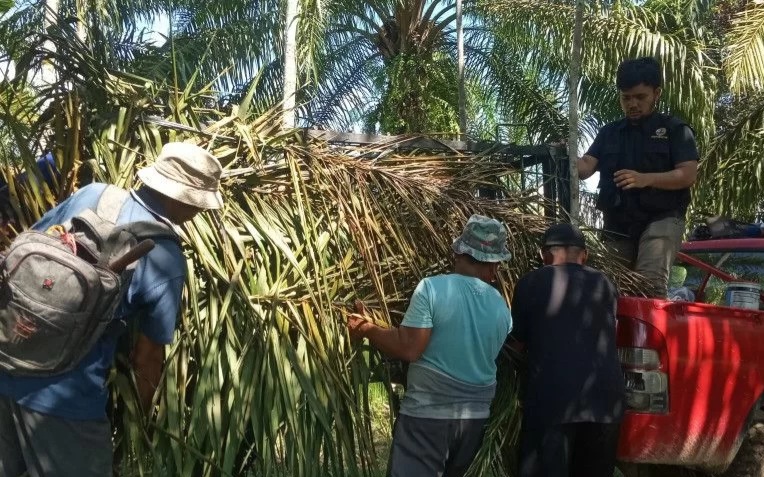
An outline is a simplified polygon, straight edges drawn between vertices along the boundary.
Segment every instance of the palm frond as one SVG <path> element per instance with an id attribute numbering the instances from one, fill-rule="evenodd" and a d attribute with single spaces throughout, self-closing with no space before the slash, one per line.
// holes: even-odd
<path id="1" fill-rule="evenodd" d="M 747 8 L 736 15 L 732 22 L 731 28 L 727 35 L 725 49 L 728 55 L 724 59 L 725 72 L 728 78 L 731 90 L 736 93 L 743 93 L 764 88 L 764 83 L 762 79 L 764 75 L 764 2 L 750 2 Z"/>
<path id="2" fill-rule="evenodd" d="M 764 191 L 764 94 L 746 97 L 746 107 L 730 127 L 715 138 L 708 152 L 701 163 L 698 182 L 693 193 L 693 209 L 700 217 L 724 214 L 742 220 L 754 221 L 761 208 L 761 198 Z"/>
<path id="3" fill-rule="evenodd" d="M 662 17 L 661 13 L 631 5 L 618 4 L 613 9 L 589 11 L 584 20 L 582 77 L 587 81 L 601 84 L 614 83 L 617 66 L 623 59 L 641 56 L 657 56 L 663 67 L 667 104 L 669 110 L 690 122 L 702 136 L 713 130 L 713 94 L 715 82 L 713 64 L 707 57 L 701 39 L 687 37 L 687 25 L 681 25 L 672 30 L 665 29 L 671 22 Z M 522 30 L 531 31 L 535 37 L 541 37 L 547 45 L 543 50 L 535 50 L 551 58 L 551 63 L 560 74 L 560 65 L 568 65 L 564 60 L 569 50 L 573 14 L 572 7 L 549 1 L 504 0 L 480 4 L 480 8 L 497 15 L 513 33 L 509 37 L 522 38 Z M 602 103 L 611 99 L 609 95 L 602 98 L 596 108 L 590 97 L 591 111 L 613 110 Z"/>

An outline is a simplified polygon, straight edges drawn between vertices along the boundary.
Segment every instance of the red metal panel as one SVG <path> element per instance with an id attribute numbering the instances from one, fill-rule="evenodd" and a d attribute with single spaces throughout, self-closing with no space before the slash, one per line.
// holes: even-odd
<path id="1" fill-rule="evenodd" d="M 619 300 L 618 315 L 642 320 L 652 325 L 665 337 L 668 357 L 669 414 L 652 414 L 627 412 L 622 427 L 618 458 L 625 461 L 704 466 L 709 468 L 726 466 L 735 455 L 747 416 L 764 390 L 764 380 L 760 366 L 764 361 L 764 340 L 763 311 L 735 309 L 704 304 L 625 297 Z M 759 248 L 764 241 L 756 239 Z"/>

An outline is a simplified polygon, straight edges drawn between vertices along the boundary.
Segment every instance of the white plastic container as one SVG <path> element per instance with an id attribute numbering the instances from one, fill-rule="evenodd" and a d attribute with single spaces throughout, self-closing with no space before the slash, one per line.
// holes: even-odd
<path id="1" fill-rule="evenodd" d="M 732 282 L 727 285 L 725 296 L 725 302 L 726 306 L 747 309 L 759 309 L 761 285 L 759 283 L 747 282 Z"/>

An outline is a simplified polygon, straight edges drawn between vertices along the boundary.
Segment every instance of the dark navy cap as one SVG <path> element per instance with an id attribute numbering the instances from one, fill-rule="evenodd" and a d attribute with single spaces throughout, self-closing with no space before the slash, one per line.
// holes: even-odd
<path id="1" fill-rule="evenodd" d="M 542 242 L 542 247 L 562 246 L 572 246 L 586 248 L 585 238 L 582 232 L 574 225 L 567 223 L 561 223 L 550 226 L 544 234 Z"/>

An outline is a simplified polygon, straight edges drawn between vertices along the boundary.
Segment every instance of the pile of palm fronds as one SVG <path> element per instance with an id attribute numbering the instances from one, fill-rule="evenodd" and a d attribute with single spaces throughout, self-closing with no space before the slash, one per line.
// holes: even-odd
<path id="1" fill-rule="evenodd" d="M 10 181 L 12 204 L 19 228 L 28 225 L 50 206 L 90 178 L 126 186 L 134 185 L 134 171 L 154 159 L 164 141 L 191 140 L 213 151 L 225 166 L 223 189 L 226 205 L 220 212 L 201 215 L 183 228 L 189 272 L 184 307 L 174 345 L 170 347 L 155 418 L 148 427 L 138 411 L 129 374 L 112 372 L 117 461 L 124 475 L 266 475 L 313 476 L 368 475 L 378 464 L 374 454 L 367 388 L 372 379 L 390 383 L 389 366 L 377 353 L 348 341 L 343 320 L 353 300 L 360 297 L 388 323 L 398 321 L 419 278 L 450 269 L 450 245 L 471 213 L 479 213 L 501 219 L 508 225 L 513 258 L 501 270 L 500 286 L 508 297 L 515 279 L 538 264 L 538 238 L 549 222 L 541 214 L 541 199 L 534 193 L 511 191 L 511 171 L 485 157 L 399 153 L 305 142 L 297 132 L 280 133 L 278 113 L 252 115 L 246 98 L 226 114 L 210 104 L 211 92 L 205 87 L 177 89 L 102 67 L 83 48 L 60 42 L 53 60 L 62 76 L 56 84 L 33 93 L 25 74 L 2 84 L 2 121 L 16 140 L 2 151 L 5 178 L 26 169 L 30 177 L 23 184 Z M 517 429 L 514 384 L 509 372 L 502 372 L 494 419 L 477 467 L 505 475 L 505 449 L 513 444 Z M 51 148 L 63 175 L 52 189 L 44 185 L 31 165 L 41 146 Z M 488 186 L 500 191 L 500 200 L 477 199 L 475 191 Z M 614 271 L 625 285 L 627 275 Z"/>

